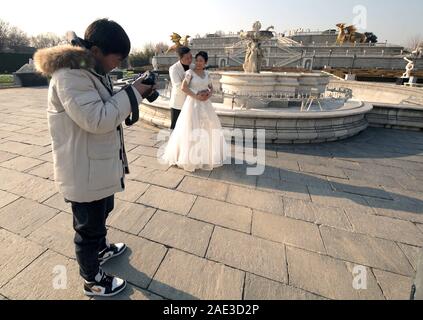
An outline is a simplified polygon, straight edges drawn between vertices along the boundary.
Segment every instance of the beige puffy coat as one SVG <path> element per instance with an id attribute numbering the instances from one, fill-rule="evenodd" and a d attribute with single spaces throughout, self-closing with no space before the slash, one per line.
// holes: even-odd
<path id="1" fill-rule="evenodd" d="M 123 131 L 121 123 L 131 114 L 131 104 L 128 92 L 122 91 L 114 95 L 113 90 L 108 77 L 100 75 L 92 71 L 94 67 L 94 60 L 89 51 L 84 49 L 70 46 L 61 46 L 53 48 L 40 50 L 34 56 L 35 65 L 40 72 L 51 77 L 48 95 L 48 119 L 49 129 L 52 139 L 55 181 L 60 191 L 67 200 L 77 202 L 90 202 L 102 199 L 124 190 L 125 168 L 127 164 L 123 138 Z M 131 88 L 139 105 L 142 99 L 135 89 Z"/>

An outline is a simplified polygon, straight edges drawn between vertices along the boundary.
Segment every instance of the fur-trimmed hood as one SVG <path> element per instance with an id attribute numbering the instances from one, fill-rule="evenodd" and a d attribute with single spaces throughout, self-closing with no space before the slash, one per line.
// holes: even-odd
<path id="1" fill-rule="evenodd" d="M 41 49 L 36 52 L 34 56 L 34 63 L 37 71 L 47 76 L 51 76 L 56 71 L 64 68 L 79 69 L 92 69 L 95 65 L 95 61 L 90 51 L 83 48 L 69 45 L 62 45 L 51 48 Z"/>

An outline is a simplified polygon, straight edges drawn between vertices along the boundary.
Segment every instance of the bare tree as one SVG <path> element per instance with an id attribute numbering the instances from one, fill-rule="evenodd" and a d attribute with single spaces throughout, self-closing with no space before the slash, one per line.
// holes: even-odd
<path id="1" fill-rule="evenodd" d="M 8 32 L 8 36 L 7 45 L 9 47 L 24 46 L 28 46 L 30 43 L 29 39 L 26 33 L 24 32 L 20 29 L 16 27 L 11 27 Z"/>
<path id="2" fill-rule="evenodd" d="M 163 54 L 164 53 L 168 50 L 169 46 L 166 43 L 160 42 L 155 45 L 155 52 L 159 54 Z"/>
<path id="3" fill-rule="evenodd" d="M 8 38 L 8 31 L 10 27 L 9 24 L 2 20 L 0 20 L 0 49 L 2 49 L 6 47 Z"/>
<path id="4" fill-rule="evenodd" d="M 423 38 L 422 34 L 417 34 L 412 37 L 409 38 L 407 42 L 407 46 L 410 51 L 412 51 L 418 47 L 419 45 L 423 45 Z"/>
<path id="5" fill-rule="evenodd" d="M 59 37 L 59 36 L 53 33 L 43 33 L 31 38 L 31 45 L 36 48 L 38 49 L 52 47 L 59 45 L 64 39 L 63 37 Z"/>
<path id="6" fill-rule="evenodd" d="M 140 67 L 144 66 L 149 65 L 151 64 L 151 60 L 154 56 L 156 52 L 157 45 L 153 44 L 154 43 L 149 43 L 144 46 L 142 50 L 134 50 L 129 56 L 129 64 L 134 67 Z"/>
<path id="7" fill-rule="evenodd" d="M 8 47 L 21 46 L 25 46 L 29 45 L 29 39 L 27 35 L 23 31 L 16 27 L 12 26 L 8 23 L 4 21 L 0 20 L 0 49 L 3 49 Z"/>

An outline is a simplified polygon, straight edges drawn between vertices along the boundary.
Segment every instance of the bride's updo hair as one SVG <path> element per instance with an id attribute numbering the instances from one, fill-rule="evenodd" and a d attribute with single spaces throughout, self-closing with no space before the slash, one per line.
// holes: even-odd
<path id="1" fill-rule="evenodd" d="M 208 60 L 208 53 L 204 51 L 201 51 L 197 53 L 195 57 L 196 60 L 200 55 L 203 59 L 204 59 L 207 64 Z"/>

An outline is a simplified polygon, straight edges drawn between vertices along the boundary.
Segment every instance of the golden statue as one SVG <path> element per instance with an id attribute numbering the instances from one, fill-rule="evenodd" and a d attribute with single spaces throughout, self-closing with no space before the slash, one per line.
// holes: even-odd
<path id="1" fill-rule="evenodd" d="M 336 43 L 341 45 L 345 43 L 345 42 L 356 43 L 364 43 L 368 42 L 368 38 L 366 34 L 359 33 L 357 32 L 357 28 L 353 25 L 348 26 L 344 23 L 340 23 L 336 25 L 339 28 L 339 32 Z"/>
<path id="2" fill-rule="evenodd" d="M 170 37 L 171 37 L 171 41 L 175 44 L 169 48 L 166 53 L 167 54 L 173 51 L 177 51 L 178 48 L 182 46 L 188 46 L 189 44 L 189 40 L 190 36 L 188 35 L 182 38 L 180 35 L 174 32 Z"/>

